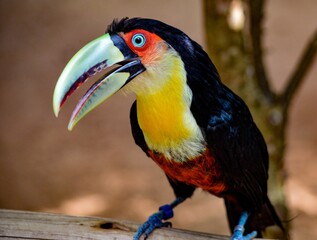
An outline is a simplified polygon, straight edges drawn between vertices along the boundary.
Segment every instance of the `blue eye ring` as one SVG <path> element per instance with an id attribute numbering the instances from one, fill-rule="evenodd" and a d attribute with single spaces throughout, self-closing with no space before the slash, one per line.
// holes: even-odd
<path id="1" fill-rule="evenodd" d="M 140 48 L 144 46 L 146 42 L 146 39 L 144 35 L 140 33 L 136 33 L 138 34 L 133 35 L 132 40 L 131 40 L 133 45 L 136 47 Z"/>

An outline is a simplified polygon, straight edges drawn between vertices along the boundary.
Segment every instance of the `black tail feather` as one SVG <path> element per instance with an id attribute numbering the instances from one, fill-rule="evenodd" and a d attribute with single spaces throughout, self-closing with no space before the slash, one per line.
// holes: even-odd
<path id="1" fill-rule="evenodd" d="M 258 233 L 257 237 L 262 237 L 262 233 L 266 228 L 270 226 L 277 225 L 281 230 L 285 239 L 289 239 L 289 236 L 279 217 L 274 208 L 268 197 L 266 197 L 265 202 L 262 208 L 260 213 L 254 213 L 250 212 L 249 218 L 245 226 L 245 234 L 249 233 L 253 231 L 257 231 Z M 237 225 L 243 211 L 235 202 L 225 199 L 225 204 L 227 212 L 227 216 L 231 232 L 233 232 L 236 225 Z"/>
<path id="2" fill-rule="evenodd" d="M 285 239 L 290 239 L 290 237 L 287 231 L 283 225 L 281 220 L 280 219 L 274 207 L 268 197 L 267 195 L 266 200 L 266 205 L 276 225 L 280 228 L 283 233 Z"/>

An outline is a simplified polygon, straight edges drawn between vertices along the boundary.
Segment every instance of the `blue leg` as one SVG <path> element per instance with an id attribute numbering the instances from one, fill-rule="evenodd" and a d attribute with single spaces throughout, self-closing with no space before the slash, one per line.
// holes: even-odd
<path id="1" fill-rule="evenodd" d="M 171 222 L 164 222 L 161 220 L 167 220 L 173 217 L 173 208 L 185 200 L 185 198 L 178 198 L 170 204 L 167 204 L 160 207 L 158 212 L 155 213 L 149 217 L 147 221 L 140 226 L 134 236 L 133 240 L 139 240 L 144 233 L 144 239 L 146 239 L 155 228 L 159 228 L 164 227 L 171 226 Z"/>
<path id="2" fill-rule="evenodd" d="M 241 216 L 238 224 L 235 228 L 232 237 L 231 235 L 231 240 L 250 240 L 254 238 L 257 234 L 256 230 L 250 233 L 245 236 L 243 236 L 244 231 L 244 227 L 246 222 L 248 218 L 248 214 L 247 212 L 243 212 Z"/>

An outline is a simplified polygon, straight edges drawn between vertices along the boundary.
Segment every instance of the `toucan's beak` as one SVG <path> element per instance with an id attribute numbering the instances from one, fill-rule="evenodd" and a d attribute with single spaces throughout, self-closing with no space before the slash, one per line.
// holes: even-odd
<path id="1" fill-rule="evenodd" d="M 106 71 L 105 75 L 95 82 L 79 102 L 74 110 L 67 129 L 71 130 L 81 118 L 120 89 L 131 80 L 139 74 L 146 70 L 145 69 L 137 55 L 131 51 L 122 38 L 116 34 L 109 34 L 107 33 L 89 43 L 76 53 L 66 66 L 59 78 L 56 85 L 53 98 L 53 107 L 55 115 L 58 116 L 60 109 L 68 97 L 84 82 L 90 77 L 96 74 L 97 72 Z"/>

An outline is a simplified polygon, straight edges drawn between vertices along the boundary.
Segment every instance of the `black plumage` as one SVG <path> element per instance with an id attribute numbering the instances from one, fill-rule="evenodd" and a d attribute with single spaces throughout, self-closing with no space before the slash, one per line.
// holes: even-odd
<path id="1" fill-rule="evenodd" d="M 247 231 L 256 230 L 261 231 L 267 226 L 277 224 L 284 229 L 267 196 L 268 162 L 268 154 L 266 145 L 262 135 L 255 124 L 248 108 L 241 98 L 235 94 L 221 82 L 218 72 L 208 56 L 201 46 L 192 40 L 185 34 L 176 28 L 155 20 L 137 18 L 115 21 L 108 27 L 107 32 L 129 32 L 135 29 L 143 29 L 158 35 L 176 50 L 185 64 L 187 76 L 187 83 L 193 93 L 193 97 L 190 109 L 205 137 L 209 148 L 219 167 L 226 189 L 221 195 L 225 200 L 230 227 L 232 231 L 238 221 L 242 211 L 247 211 L 251 214 L 250 219 L 246 226 Z M 136 143 L 149 156 L 149 150 L 137 120 L 136 103 L 133 103 L 130 115 L 132 132 Z M 196 187 L 173 180 L 167 177 L 177 197 L 191 197 Z"/>
<path id="2" fill-rule="evenodd" d="M 267 196 L 268 162 L 268 154 L 266 144 L 261 133 L 254 122 L 250 112 L 243 100 L 222 83 L 216 68 L 206 53 L 199 44 L 192 40 L 183 32 L 173 27 L 159 21 L 149 19 L 135 18 L 131 19 L 125 18 L 119 21 L 115 20 L 108 28 L 107 32 L 114 33 L 121 32 L 125 33 L 137 29 L 143 29 L 159 36 L 169 44 L 180 56 L 185 65 L 187 76 L 187 83 L 193 94 L 190 109 L 205 138 L 209 150 L 215 159 L 221 172 L 226 188 L 219 196 L 224 198 L 230 227 L 232 232 L 242 212 L 246 211 L 250 213 L 250 218 L 245 227 L 247 231 L 255 230 L 260 231 L 271 225 L 277 224 L 284 231 L 283 226 Z M 137 120 L 136 103 L 133 103 L 130 115 L 132 132 L 136 143 L 149 157 L 149 150 Z M 167 176 L 176 196 L 186 198 L 192 195 L 196 187 L 182 182 L 176 181 Z"/>

